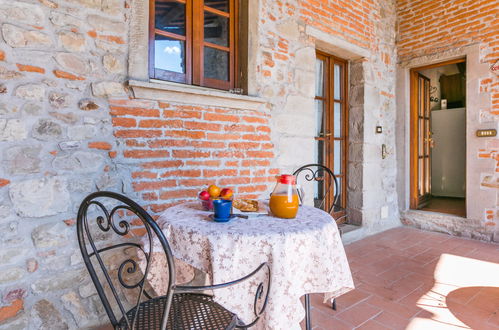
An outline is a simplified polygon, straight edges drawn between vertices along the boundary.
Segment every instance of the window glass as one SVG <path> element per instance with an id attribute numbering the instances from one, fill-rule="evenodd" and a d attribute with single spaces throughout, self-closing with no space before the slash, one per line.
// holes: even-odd
<path id="1" fill-rule="evenodd" d="M 334 119 L 333 117 L 334 123 L 334 137 L 338 138 L 341 137 L 342 133 L 341 127 L 342 119 L 341 117 L 342 111 L 341 103 L 335 102 L 334 105 Z"/>
<path id="2" fill-rule="evenodd" d="M 224 12 L 229 12 L 229 1 L 227 0 L 205 0 L 204 3 L 204 5 Z"/>
<path id="3" fill-rule="evenodd" d="M 209 47 L 204 47 L 204 77 L 213 79 L 224 80 L 229 80 L 229 57 L 227 52 L 216 49 Z"/>
<path id="4" fill-rule="evenodd" d="M 185 73 L 185 41 L 177 40 L 159 35 L 156 35 L 155 44 L 155 64 L 154 62 L 155 68 L 179 73 Z"/>
<path id="5" fill-rule="evenodd" d="M 336 64 L 334 66 L 334 99 L 341 100 L 341 69 L 340 65 Z"/>
<path id="6" fill-rule="evenodd" d="M 173 33 L 179 35 L 185 36 L 186 25 L 185 12 L 185 4 L 170 0 L 156 0 L 155 5 L 155 28 L 163 31 Z"/>
<path id="7" fill-rule="evenodd" d="M 341 156 L 342 152 L 341 147 L 341 142 L 343 141 L 335 140 L 334 143 L 334 167 L 333 171 L 335 175 L 337 175 L 341 173 Z"/>
<path id="8" fill-rule="evenodd" d="M 229 22 L 228 18 L 217 15 L 210 12 L 205 11 L 204 22 L 204 37 L 206 42 L 208 42 L 227 47 L 229 44 L 228 38 L 229 36 Z"/>
<path id="9" fill-rule="evenodd" d="M 237 19 L 235 15 L 237 11 L 236 0 L 206 0 L 197 2 L 193 0 L 150 0 L 152 14 L 150 18 L 155 20 L 151 27 L 149 45 L 151 62 L 149 68 L 150 78 L 186 83 L 191 83 L 200 86 L 229 90 L 237 87 L 236 78 L 240 76 L 236 71 L 235 65 L 238 51 L 234 48 L 237 43 Z"/>
<path id="10" fill-rule="evenodd" d="M 316 90 L 315 95 L 321 97 L 323 96 L 323 92 L 324 86 L 323 80 L 324 72 L 323 73 L 324 67 L 324 61 L 317 59 L 316 62 L 316 69 L 315 80 L 316 78 L 315 84 Z"/>

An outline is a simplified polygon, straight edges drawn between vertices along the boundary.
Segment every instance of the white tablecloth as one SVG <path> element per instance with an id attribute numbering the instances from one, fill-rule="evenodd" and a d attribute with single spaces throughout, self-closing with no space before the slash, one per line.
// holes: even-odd
<path id="1" fill-rule="evenodd" d="M 300 329 L 299 323 L 306 315 L 299 298 L 307 293 L 325 293 L 324 300 L 330 300 L 354 288 L 352 277 L 336 223 L 329 214 L 316 208 L 301 206 L 296 219 L 281 219 L 269 216 L 263 216 L 247 219 L 235 218 L 226 223 L 213 222 L 209 217 L 212 212 L 203 211 L 198 203 L 194 202 L 174 206 L 163 212 L 157 221 L 167 238 L 175 257 L 209 274 L 214 284 L 231 281 L 248 274 L 263 262 L 268 262 L 271 269 L 272 282 L 267 309 L 256 327 L 263 329 Z M 216 301 L 235 313 L 247 323 L 253 319 L 253 303 L 255 287 L 259 281 L 214 291 Z"/>

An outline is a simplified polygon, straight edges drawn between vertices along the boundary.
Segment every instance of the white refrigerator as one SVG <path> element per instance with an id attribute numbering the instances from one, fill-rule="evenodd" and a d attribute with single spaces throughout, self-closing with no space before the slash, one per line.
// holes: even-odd
<path id="1" fill-rule="evenodd" d="M 431 111 L 431 125 L 432 137 L 434 141 L 434 146 L 431 151 L 431 192 L 433 196 L 452 197 L 465 197 L 465 183 L 466 171 L 465 167 L 466 161 L 466 113 L 465 108 L 455 108 L 457 109 L 437 110 Z"/>

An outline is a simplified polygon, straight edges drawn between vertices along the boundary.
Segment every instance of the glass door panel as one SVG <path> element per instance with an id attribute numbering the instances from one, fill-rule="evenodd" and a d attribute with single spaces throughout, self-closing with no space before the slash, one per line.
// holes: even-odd
<path id="1" fill-rule="evenodd" d="M 315 109 L 316 125 L 315 161 L 331 169 L 337 177 L 339 185 L 337 205 L 343 208 L 346 206 L 346 165 L 347 122 L 346 124 L 347 117 L 346 76 L 347 62 L 332 56 L 317 52 L 315 86 Z M 323 195 L 323 186 L 329 184 L 322 181 L 317 181 L 315 190 L 316 192 L 315 197 L 320 199 Z M 327 198 L 325 205 L 332 205 L 335 194 L 331 194 L 325 197 Z M 333 212 L 333 216 L 341 214 Z"/>

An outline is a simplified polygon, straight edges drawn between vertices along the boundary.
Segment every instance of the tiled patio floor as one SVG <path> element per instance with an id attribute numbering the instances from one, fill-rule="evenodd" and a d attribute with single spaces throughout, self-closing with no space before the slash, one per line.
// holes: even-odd
<path id="1" fill-rule="evenodd" d="M 315 329 L 452 329 L 499 329 L 499 245 L 453 237 L 448 235 L 428 232 L 402 226 L 345 246 L 354 279 L 356 289 L 342 296 L 337 299 L 337 311 L 333 311 L 330 306 L 322 303 L 322 295 L 312 295 L 312 324 Z"/>

